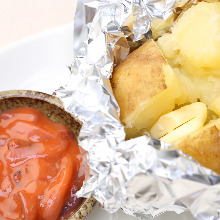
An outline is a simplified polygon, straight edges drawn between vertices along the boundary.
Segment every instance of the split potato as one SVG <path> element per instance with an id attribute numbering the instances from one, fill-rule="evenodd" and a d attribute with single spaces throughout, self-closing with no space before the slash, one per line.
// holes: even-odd
<path id="1" fill-rule="evenodd" d="M 129 55 L 126 59 L 114 69 L 113 76 L 111 81 L 114 95 L 120 107 L 121 112 L 120 119 L 124 125 L 127 139 L 150 133 L 152 137 L 168 142 L 173 143 L 185 153 L 190 155 L 205 167 L 207 167 L 220 174 L 220 119 L 215 119 L 220 117 L 220 15 L 220 1 L 208 0 L 194 5 L 189 5 L 177 19 L 171 18 L 166 22 L 160 22 L 155 20 L 152 27 L 153 31 L 153 38 L 158 39 L 156 42 L 151 39 Z M 171 24 L 174 25 L 167 31 Z"/>

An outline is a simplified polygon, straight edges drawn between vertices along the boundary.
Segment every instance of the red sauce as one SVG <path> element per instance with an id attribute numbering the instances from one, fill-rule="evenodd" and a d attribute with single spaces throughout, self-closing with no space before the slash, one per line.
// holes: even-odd
<path id="1" fill-rule="evenodd" d="M 84 179 L 84 172 L 82 168 L 82 161 L 77 141 L 71 131 L 62 124 L 53 122 L 48 118 L 38 111 L 32 108 L 19 108 L 17 109 L 8 111 L 0 114 L 0 219 L 13 219 L 42 220 L 40 219 L 54 220 L 70 211 L 75 211 L 82 200 L 75 196 L 76 191 L 81 187 Z"/>

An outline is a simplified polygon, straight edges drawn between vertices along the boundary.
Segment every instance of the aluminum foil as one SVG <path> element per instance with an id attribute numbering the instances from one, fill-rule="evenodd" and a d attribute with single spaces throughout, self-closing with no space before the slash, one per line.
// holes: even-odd
<path id="1" fill-rule="evenodd" d="M 75 37 L 74 41 L 75 57 L 70 78 L 66 85 L 57 90 L 57 94 L 63 101 L 66 109 L 77 117 L 84 123 L 79 136 L 79 144 L 87 151 L 85 163 L 90 165 L 90 176 L 78 193 L 78 196 L 89 197 L 93 196 L 102 204 L 106 210 L 112 213 L 121 208 L 127 213 L 138 217 L 150 219 L 166 211 L 174 211 L 178 214 L 188 209 L 197 219 L 220 219 L 220 177 L 208 169 L 202 167 L 189 156 L 177 151 L 168 149 L 171 145 L 145 136 L 126 141 L 124 129 L 119 120 L 120 110 L 111 90 L 109 78 L 115 65 L 125 59 L 129 52 L 129 46 L 131 42 L 139 42 L 149 36 L 151 20 L 156 17 L 166 19 L 171 15 L 174 8 L 183 5 L 187 1 L 163 0 L 102 0 L 96 1 L 80 0 L 76 11 L 75 26 Z"/>

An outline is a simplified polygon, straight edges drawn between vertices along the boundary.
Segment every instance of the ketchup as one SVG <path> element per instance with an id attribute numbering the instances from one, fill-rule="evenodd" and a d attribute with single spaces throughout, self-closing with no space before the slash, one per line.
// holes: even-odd
<path id="1" fill-rule="evenodd" d="M 19 220 L 23 219 L 28 220 L 39 220 L 43 219 L 48 220 L 55 220 L 67 214 L 67 212 L 76 211 L 82 200 L 81 198 L 78 199 L 75 194 L 81 187 L 84 179 L 84 171 L 82 167 L 82 160 L 76 138 L 70 130 L 62 124 L 53 122 L 40 112 L 32 108 L 27 107 L 10 110 L 0 114 L 0 219 Z"/>

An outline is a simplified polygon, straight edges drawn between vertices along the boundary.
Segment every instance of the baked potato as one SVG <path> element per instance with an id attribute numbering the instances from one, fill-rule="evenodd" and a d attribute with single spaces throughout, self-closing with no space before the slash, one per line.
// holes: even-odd
<path id="1" fill-rule="evenodd" d="M 111 82 L 115 97 L 119 104 L 121 112 L 120 118 L 125 127 L 126 135 L 127 139 L 145 134 L 150 133 L 152 137 L 160 139 L 166 142 L 174 143 L 175 146 L 191 156 L 204 166 L 207 167 L 220 174 L 220 143 L 219 139 L 220 133 L 220 112 L 220 64 L 219 60 L 220 54 L 220 1 L 208 0 L 194 5 L 191 4 L 187 6 L 176 20 L 172 18 L 173 25 L 167 33 L 164 33 L 169 25 L 166 22 L 160 23 L 155 22 L 156 26 L 152 26 L 154 37 L 155 39 L 162 34 L 155 43 L 152 39 L 148 41 L 135 51 L 128 56 L 125 61 L 118 65 L 114 70 Z M 157 31 L 162 28 L 162 32 Z"/>

